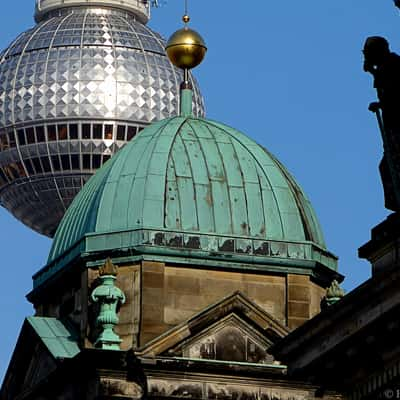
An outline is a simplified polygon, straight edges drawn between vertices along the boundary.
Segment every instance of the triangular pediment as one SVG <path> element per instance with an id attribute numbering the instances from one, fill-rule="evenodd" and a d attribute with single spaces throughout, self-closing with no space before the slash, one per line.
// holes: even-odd
<path id="1" fill-rule="evenodd" d="M 202 332 L 180 343 L 174 348 L 169 349 L 162 355 L 185 357 L 183 358 L 206 359 L 210 359 L 226 361 L 250 362 L 261 363 L 273 363 L 273 357 L 269 355 L 266 350 L 274 343 L 271 340 L 261 334 L 255 329 L 235 314 L 232 313 Z"/>
<path id="2" fill-rule="evenodd" d="M 0 392 L 0 400 L 10 400 L 23 396 L 23 394 L 31 392 L 35 387 L 45 381 L 57 368 L 60 359 L 74 357 L 79 351 L 76 343 L 72 337 L 75 336 L 59 321 L 52 318 L 44 318 L 30 317 L 24 322 L 2 386 Z"/>
<path id="3" fill-rule="evenodd" d="M 181 357 L 195 359 L 202 359 L 270 364 L 274 361 L 272 356 L 267 353 L 268 348 L 281 338 L 287 335 L 289 331 L 270 315 L 238 291 L 232 295 L 209 307 L 194 316 L 151 342 L 139 351 L 137 355 L 154 357 L 158 356 Z"/>

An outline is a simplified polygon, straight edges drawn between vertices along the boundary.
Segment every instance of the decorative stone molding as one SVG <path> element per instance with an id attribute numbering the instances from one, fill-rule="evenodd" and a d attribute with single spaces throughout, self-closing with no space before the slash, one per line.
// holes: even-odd
<path id="1" fill-rule="evenodd" d="M 343 397 L 333 394 L 327 394 L 320 397 L 315 396 L 316 389 L 311 387 L 288 387 L 284 384 L 280 385 L 276 383 L 269 385 L 264 384 L 260 385 L 256 384 L 252 385 L 229 381 L 211 382 L 204 382 L 192 380 L 188 377 L 184 380 L 161 379 L 150 378 L 149 383 L 149 388 L 150 398 L 174 398 L 199 399 L 203 400 L 214 399 L 226 400 L 239 399 L 243 400 L 248 399 L 279 400 L 309 400 L 318 398 L 321 400 L 341 400 Z"/>
<path id="2" fill-rule="evenodd" d="M 144 393 L 142 388 L 138 384 L 134 382 L 130 382 L 118 379 L 102 378 L 100 382 L 100 395 L 109 397 L 113 398 L 136 399 L 141 399 Z"/>

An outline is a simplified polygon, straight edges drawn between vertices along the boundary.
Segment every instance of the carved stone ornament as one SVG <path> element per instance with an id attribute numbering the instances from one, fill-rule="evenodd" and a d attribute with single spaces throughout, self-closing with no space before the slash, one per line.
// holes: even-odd
<path id="1" fill-rule="evenodd" d="M 151 378 L 149 381 L 149 393 L 151 398 L 200 399 L 212 399 L 227 400 L 238 399 L 245 400 L 252 399 L 275 400 L 306 400 L 315 399 L 314 395 L 315 391 L 309 390 L 280 387 L 270 387 L 264 386 L 229 383 L 225 382 L 205 382 L 186 380 L 179 380 Z M 330 397 L 324 397 L 324 399 L 333 399 Z"/>
<path id="2" fill-rule="evenodd" d="M 142 388 L 138 384 L 134 382 L 128 382 L 123 380 L 104 378 L 102 378 L 100 384 L 100 394 L 103 396 L 109 396 L 113 398 L 141 399 L 144 393 Z"/>

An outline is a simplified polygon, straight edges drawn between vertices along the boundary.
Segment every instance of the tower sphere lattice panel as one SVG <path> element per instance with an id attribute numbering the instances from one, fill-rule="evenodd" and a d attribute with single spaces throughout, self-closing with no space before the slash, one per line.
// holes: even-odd
<path id="1" fill-rule="evenodd" d="M 94 6 L 119 8 L 119 9 L 133 13 L 138 20 L 143 23 L 149 22 L 150 14 L 150 0 L 36 0 L 35 5 L 35 20 L 38 22 L 42 20 L 50 11 L 58 10 L 61 8 L 76 6 Z"/>
<path id="2" fill-rule="evenodd" d="M 55 9 L 46 13 L 35 27 L 21 34 L 0 56 L 0 203 L 25 224 L 39 232 L 51 237 L 72 200 L 91 175 L 120 148 L 145 126 L 153 121 L 176 115 L 179 108 L 179 85 L 182 80 L 181 72 L 172 65 L 165 54 L 163 38 L 136 19 L 136 15 L 120 8 L 108 8 L 86 6 Z M 204 114 L 203 100 L 196 82 L 191 78 L 194 88 L 194 114 L 200 116 Z"/>

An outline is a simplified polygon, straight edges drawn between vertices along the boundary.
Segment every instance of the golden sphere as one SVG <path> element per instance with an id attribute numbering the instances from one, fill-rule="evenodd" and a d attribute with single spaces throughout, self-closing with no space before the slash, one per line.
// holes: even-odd
<path id="1" fill-rule="evenodd" d="M 190 21 L 190 16 L 186 14 L 185 14 L 182 19 L 185 24 L 189 23 Z"/>
<path id="2" fill-rule="evenodd" d="M 172 63 L 179 68 L 184 69 L 192 69 L 201 63 L 205 56 L 207 48 L 203 39 L 197 32 L 187 27 L 184 27 L 173 34 L 168 41 L 166 47 L 166 51 L 169 58 Z"/>

